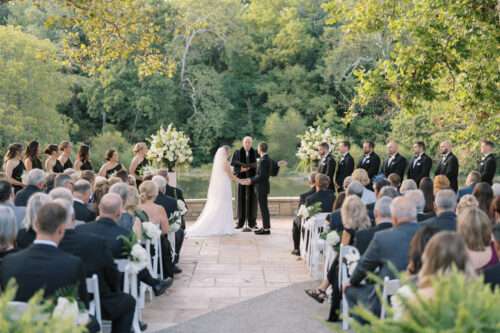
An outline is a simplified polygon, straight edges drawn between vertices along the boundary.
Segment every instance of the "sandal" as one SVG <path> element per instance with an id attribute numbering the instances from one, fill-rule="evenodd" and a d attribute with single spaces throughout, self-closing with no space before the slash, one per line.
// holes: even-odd
<path id="1" fill-rule="evenodd" d="M 326 298 L 327 296 L 325 291 L 318 288 L 319 289 L 309 289 L 305 290 L 306 294 L 310 296 L 310 297 L 314 299 L 318 302 L 322 304 Z"/>

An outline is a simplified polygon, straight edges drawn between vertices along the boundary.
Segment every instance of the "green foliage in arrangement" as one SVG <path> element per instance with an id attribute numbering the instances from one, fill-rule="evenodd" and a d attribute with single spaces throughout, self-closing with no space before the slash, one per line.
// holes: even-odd
<path id="1" fill-rule="evenodd" d="M 484 284 L 480 278 L 470 279 L 457 272 L 435 278 L 432 284 L 434 295 L 431 299 L 424 299 L 418 295 L 412 300 L 404 302 L 405 314 L 401 320 L 395 320 L 391 318 L 393 312 L 390 306 L 386 307 L 389 311 L 389 318 L 382 320 L 362 308 L 358 308 L 354 311 L 370 322 L 363 326 L 353 322 L 355 332 L 366 333 L 431 333 L 438 332 L 469 333 L 474 332 L 491 333 L 500 331 L 500 318 L 498 314 L 500 310 L 500 289 L 492 291 L 490 287 Z"/>

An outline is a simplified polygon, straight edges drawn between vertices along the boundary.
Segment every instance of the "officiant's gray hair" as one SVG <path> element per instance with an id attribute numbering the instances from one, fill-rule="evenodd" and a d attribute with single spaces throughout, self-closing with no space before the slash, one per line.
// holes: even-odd
<path id="1" fill-rule="evenodd" d="M 253 141 L 253 138 L 250 136 L 245 136 L 242 141 L 249 140 Z"/>
<path id="2" fill-rule="evenodd" d="M 157 186 L 159 191 L 162 193 L 164 193 L 166 189 L 167 181 L 164 176 L 157 175 L 152 178 L 153 183 Z"/>

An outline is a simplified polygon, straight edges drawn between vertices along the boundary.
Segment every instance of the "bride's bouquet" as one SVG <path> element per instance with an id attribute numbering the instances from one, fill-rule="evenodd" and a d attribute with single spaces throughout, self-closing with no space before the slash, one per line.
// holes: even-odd
<path id="1" fill-rule="evenodd" d="M 313 128 L 315 127 L 309 127 L 304 134 L 297 136 L 300 140 L 300 146 L 296 154 L 296 155 L 300 161 L 299 168 L 305 171 L 310 171 L 316 164 L 320 159 L 318 148 L 318 146 L 323 142 L 329 143 L 330 147 L 335 147 L 339 141 L 331 132 L 330 129 L 323 130 L 321 127 Z M 332 153 L 336 153 L 333 150 Z"/>
<path id="2" fill-rule="evenodd" d="M 190 164 L 193 160 L 193 156 L 191 148 L 189 144 L 190 138 L 182 132 L 177 130 L 171 123 L 166 130 L 161 126 L 157 133 L 152 135 L 150 140 L 151 146 L 148 152 L 147 158 L 155 165 L 168 168 L 169 172 L 178 167 L 182 167 Z"/>

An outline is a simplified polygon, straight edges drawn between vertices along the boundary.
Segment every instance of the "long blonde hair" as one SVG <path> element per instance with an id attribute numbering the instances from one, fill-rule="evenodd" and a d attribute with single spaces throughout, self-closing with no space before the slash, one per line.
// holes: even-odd
<path id="1" fill-rule="evenodd" d="M 350 195 L 346 197 L 346 198 L 342 206 L 341 211 L 341 216 L 343 225 L 348 229 L 355 230 L 361 230 L 369 228 L 371 226 L 371 222 L 368 216 L 367 210 L 365 205 L 359 197 L 355 195 Z"/>
<path id="2" fill-rule="evenodd" d="M 476 251 L 484 251 L 486 247 L 488 247 L 491 241 L 491 223 L 489 217 L 479 208 L 468 208 L 457 217 L 457 232 L 461 234 L 469 250 Z"/>

